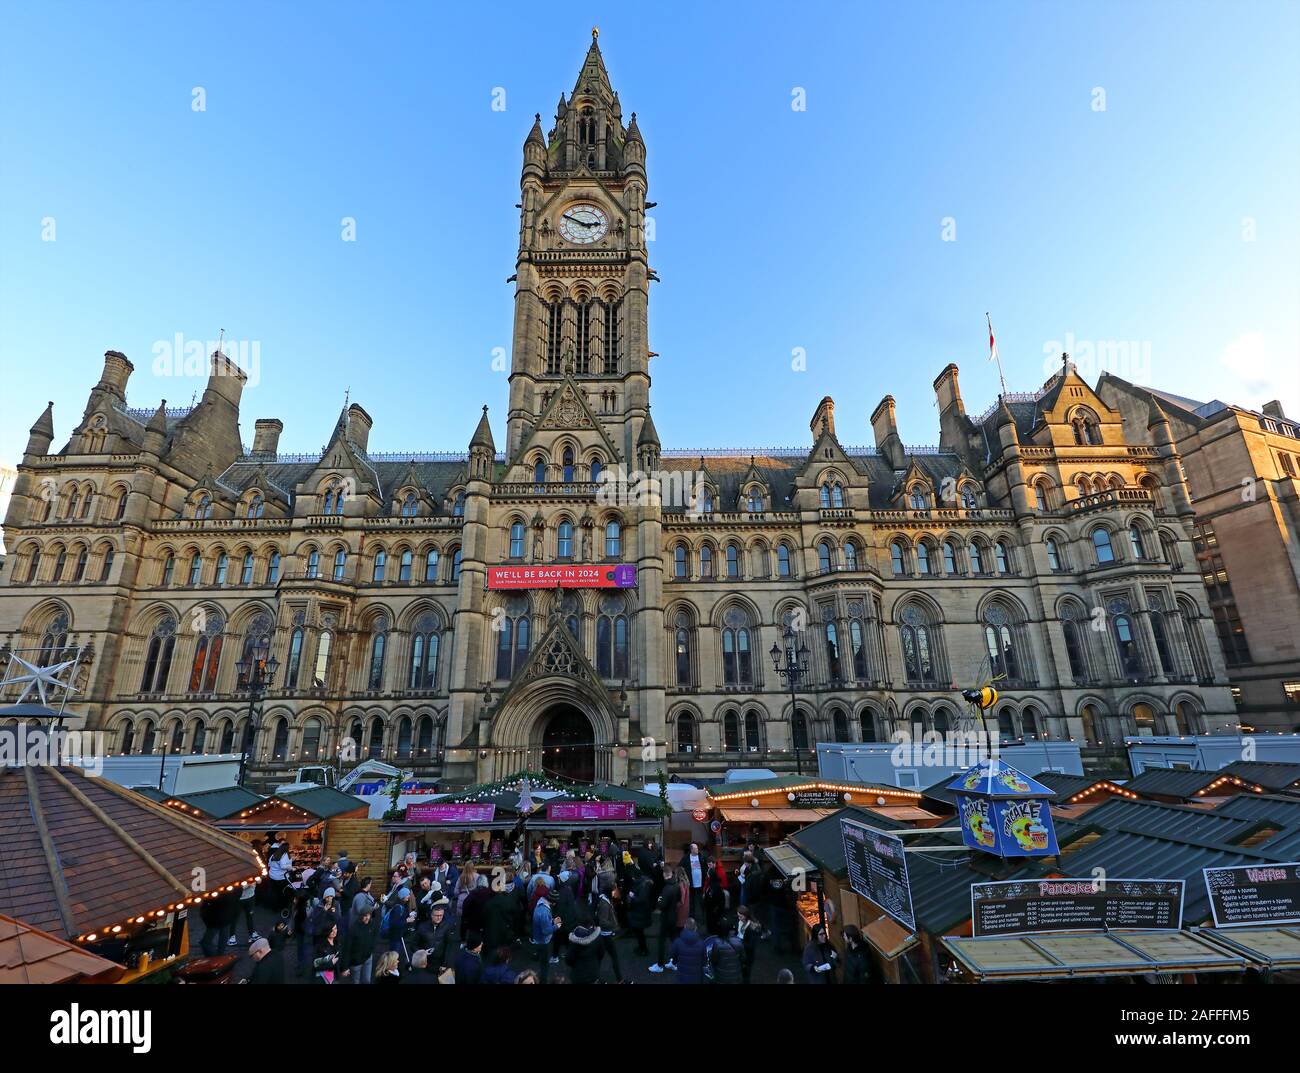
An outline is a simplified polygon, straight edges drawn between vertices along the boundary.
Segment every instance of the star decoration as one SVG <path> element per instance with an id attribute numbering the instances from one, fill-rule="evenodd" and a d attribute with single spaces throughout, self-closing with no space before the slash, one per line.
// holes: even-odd
<path id="1" fill-rule="evenodd" d="M 23 683 L 23 688 L 17 700 L 17 704 L 22 704 L 34 688 L 42 705 L 49 707 L 50 692 L 56 689 L 64 690 L 66 695 L 77 691 L 70 681 L 62 681 L 58 676 L 64 671 L 75 667 L 79 661 L 74 659 L 43 667 L 29 662 L 14 654 L 10 654 L 10 672 L 16 662 L 25 673 L 6 676 L 6 684 Z"/>

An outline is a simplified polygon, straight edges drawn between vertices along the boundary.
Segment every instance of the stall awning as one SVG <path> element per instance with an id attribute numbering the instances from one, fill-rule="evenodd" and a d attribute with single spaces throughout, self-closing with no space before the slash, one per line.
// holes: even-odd
<path id="1" fill-rule="evenodd" d="M 944 944 L 966 971 L 981 981 L 1046 979 L 1094 976 L 1129 976 L 1156 973 L 1203 973 L 1241 971 L 1248 965 L 1245 957 L 1233 954 L 1192 932 L 1124 932 L 971 938 L 943 937 Z"/>
<path id="2" fill-rule="evenodd" d="M 832 814 L 836 810 L 819 808 L 804 809 L 786 808 L 751 808 L 720 808 L 721 818 L 727 822 L 758 823 L 771 822 L 794 823 L 806 825 Z"/>
<path id="3" fill-rule="evenodd" d="M 1258 966 L 1270 969 L 1289 969 L 1300 968 L 1300 925 L 1287 927 L 1241 928 L 1219 930 L 1201 929 L 1198 934 L 1248 958 Z"/>
<path id="4" fill-rule="evenodd" d="M 783 844 L 773 847 L 763 849 L 767 857 L 783 876 L 790 877 L 797 875 L 812 875 L 818 872 L 818 868 L 793 847 L 787 844 Z"/>
<path id="5" fill-rule="evenodd" d="M 887 916 L 883 916 L 862 928 L 862 935 L 881 956 L 889 960 L 896 958 L 918 944 L 917 936 Z"/>

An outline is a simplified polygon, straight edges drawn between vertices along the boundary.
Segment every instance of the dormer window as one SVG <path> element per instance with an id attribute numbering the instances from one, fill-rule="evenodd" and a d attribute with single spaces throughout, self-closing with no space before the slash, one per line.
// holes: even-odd
<path id="1" fill-rule="evenodd" d="M 264 502 L 261 495 L 254 495 L 249 501 L 246 514 L 248 519 L 258 519 L 263 517 L 264 511 Z"/>
<path id="2" fill-rule="evenodd" d="M 762 491 L 756 488 L 751 488 L 747 494 L 746 502 L 748 512 L 753 513 L 760 513 L 764 511 L 764 501 Z"/>
<path id="3" fill-rule="evenodd" d="M 416 517 L 418 506 L 418 501 L 415 493 L 409 492 L 403 499 L 400 510 L 401 517 Z"/>
<path id="4" fill-rule="evenodd" d="M 928 496 L 924 487 L 920 485 L 915 485 L 911 490 L 909 496 L 909 503 L 911 508 L 917 510 L 924 510 L 928 508 Z"/>

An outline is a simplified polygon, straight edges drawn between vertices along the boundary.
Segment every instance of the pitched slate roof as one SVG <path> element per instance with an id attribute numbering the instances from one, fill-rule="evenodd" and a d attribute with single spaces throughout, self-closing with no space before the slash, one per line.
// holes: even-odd
<path id="1" fill-rule="evenodd" d="M 160 803 L 169 799 L 168 795 L 154 786 L 134 786 L 130 788 L 133 792 L 152 800 Z"/>
<path id="2" fill-rule="evenodd" d="M 1247 819 L 1264 819 L 1274 821 L 1285 827 L 1300 827 L 1300 798 L 1281 795 L 1239 794 L 1229 798 L 1215 808 L 1217 814 Z"/>
<path id="3" fill-rule="evenodd" d="M 167 800 L 176 800 L 199 810 L 207 816 L 216 819 L 224 819 L 265 800 L 261 795 L 240 786 L 219 788 L 182 795 L 178 795 Z"/>
<path id="4" fill-rule="evenodd" d="M 1125 783 L 1124 788 L 1143 796 L 1152 795 L 1178 797 L 1190 800 L 1219 780 L 1225 777 L 1223 772 L 1179 769 L 1150 768 Z M 1232 791 L 1225 789 L 1225 796 Z"/>
<path id="5" fill-rule="evenodd" d="M 273 796 L 308 812 L 322 819 L 327 819 L 359 809 L 368 809 L 368 804 L 359 798 L 330 787 L 312 787 L 304 789 L 277 794 Z"/>
<path id="6" fill-rule="evenodd" d="M 1214 810 L 1143 800 L 1136 801 L 1112 797 L 1083 814 L 1077 822 L 1082 826 L 1096 826 L 1106 829 L 1122 829 L 1177 838 L 1187 837 L 1233 844 L 1259 826 L 1259 821 L 1231 817 Z"/>
<path id="7" fill-rule="evenodd" d="M 203 868 L 208 892 L 263 875 L 262 865 L 249 846 L 175 810 L 155 803 L 106 779 L 88 777 L 78 769 L 26 766 L 0 769 L 0 844 L 3 848 L 4 881 L 0 885 L 0 912 L 64 939 L 73 939 L 171 905 L 198 902 L 192 885 L 195 868 Z"/>

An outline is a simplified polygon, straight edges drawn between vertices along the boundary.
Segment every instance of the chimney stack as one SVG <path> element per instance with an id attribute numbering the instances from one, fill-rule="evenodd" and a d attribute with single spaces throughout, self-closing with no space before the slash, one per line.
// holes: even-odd
<path id="1" fill-rule="evenodd" d="M 266 455 L 274 458 L 278 450 L 278 441 L 283 429 L 283 424 L 279 419 L 272 418 L 255 420 L 255 429 L 252 452 L 258 455 Z"/>
<path id="2" fill-rule="evenodd" d="M 1272 400 L 1263 404 L 1261 411 L 1266 416 L 1277 419 L 1286 420 L 1286 415 L 1284 414 L 1280 400 Z"/>
<path id="3" fill-rule="evenodd" d="M 891 468 L 898 470 L 906 467 L 903 446 L 897 430 L 895 411 L 895 401 L 892 395 L 886 395 L 872 414 L 871 420 L 876 446 L 880 454 L 888 460 Z"/>
<path id="4" fill-rule="evenodd" d="M 347 414 L 347 434 L 352 443 L 363 452 L 368 452 L 368 437 L 373 424 L 372 417 L 359 405 L 354 403 L 349 406 Z"/>
<path id="5" fill-rule="evenodd" d="M 120 352 L 111 350 L 105 352 L 103 369 L 100 382 L 97 387 L 118 397 L 121 401 L 125 402 L 127 381 L 133 370 L 133 365 L 125 355 Z"/>
<path id="6" fill-rule="evenodd" d="M 814 441 L 820 437 L 824 431 L 828 433 L 835 437 L 834 414 L 834 400 L 828 396 L 823 398 L 817 407 L 810 423 L 810 427 Z"/>

